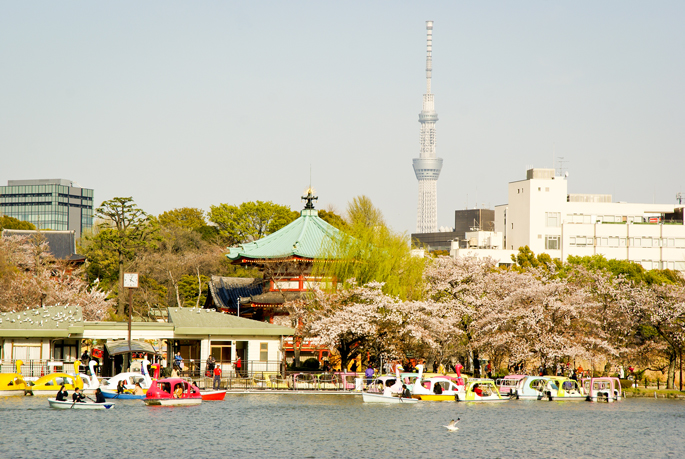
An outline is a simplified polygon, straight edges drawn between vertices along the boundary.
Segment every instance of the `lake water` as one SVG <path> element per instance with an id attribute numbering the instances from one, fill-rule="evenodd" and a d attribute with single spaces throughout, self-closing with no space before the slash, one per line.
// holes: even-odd
<path id="1" fill-rule="evenodd" d="M 481 403 L 426 402 L 410 405 L 364 404 L 359 396 L 340 395 L 262 394 L 230 395 L 222 402 L 207 402 L 195 407 L 147 407 L 140 401 L 117 401 L 116 409 L 105 411 L 51 410 L 45 397 L 0 397 L 0 458 L 217 458 L 454 458 L 580 458 L 685 457 L 685 402 L 634 398 L 613 403 L 518 401 L 494 404 Z M 462 418 L 457 432 L 449 432 L 441 426 L 458 417 Z"/>

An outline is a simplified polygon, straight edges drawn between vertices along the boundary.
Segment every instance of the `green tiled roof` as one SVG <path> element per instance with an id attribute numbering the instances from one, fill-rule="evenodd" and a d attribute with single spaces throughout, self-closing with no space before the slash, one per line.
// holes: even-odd
<path id="1" fill-rule="evenodd" d="M 257 241 L 230 248 L 227 257 L 234 261 L 244 258 L 249 259 L 270 259 L 287 258 L 295 256 L 310 259 L 321 257 L 326 244 L 340 237 L 340 231 L 319 217 L 316 209 L 303 209 L 299 218 L 283 228 Z"/>
<path id="2" fill-rule="evenodd" d="M 0 313 L 0 336 L 7 337 L 66 337 L 70 334 L 78 334 L 83 333 L 83 320 L 81 307 L 68 305 L 64 306 L 43 307 L 17 312 L 6 312 Z"/>
<path id="3" fill-rule="evenodd" d="M 295 330 L 289 328 L 245 318 L 238 317 L 209 309 L 190 308 L 168 307 L 169 321 L 174 324 L 176 334 L 182 335 L 186 334 L 235 335 L 257 335 L 288 336 L 294 334 Z"/>

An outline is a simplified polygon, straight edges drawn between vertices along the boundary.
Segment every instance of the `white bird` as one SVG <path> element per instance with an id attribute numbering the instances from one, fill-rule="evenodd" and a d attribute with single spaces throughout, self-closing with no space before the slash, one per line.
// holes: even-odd
<path id="1" fill-rule="evenodd" d="M 454 419 L 447 425 L 443 426 L 444 427 L 449 431 L 456 431 L 460 428 L 457 427 L 457 424 L 460 420 L 460 418 L 457 418 L 456 422 Z"/>

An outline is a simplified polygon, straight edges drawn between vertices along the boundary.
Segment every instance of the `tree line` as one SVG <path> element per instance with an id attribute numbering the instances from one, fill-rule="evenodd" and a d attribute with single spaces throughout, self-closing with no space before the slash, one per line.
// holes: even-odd
<path id="1" fill-rule="evenodd" d="M 681 274 L 667 270 L 646 271 L 639 265 L 628 261 L 608 260 L 601 256 L 585 257 L 570 257 L 568 261 L 553 260 L 546 254 L 535 255 L 526 247 L 520 249 L 512 267 L 498 267 L 492 259 L 438 257 L 426 260 L 420 281 L 411 285 L 411 296 L 386 291 L 387 282 L 397 282 L 392 276 L 377 276 L 369 282 L 348 281 L 349 288 L 332 291 L 316 290 L 308 300 L 288 304 L 288 308 L 300 324 L 298 335 L 315 336 L 338 354 L 344 367 L 356 355 L 403 359 L 413 357 L 455 363 L 459 361 L 471 370 L 475 361 L 486 357 L 496 368 L 539 367 L 553 368 L 559 363 L 583 360 L 602 372 L 620 364 L 664 372 L 667 376 L 667 387 L 673 388 L 677 359 L 682 351 L 685 338 L 685 280 Z"/>

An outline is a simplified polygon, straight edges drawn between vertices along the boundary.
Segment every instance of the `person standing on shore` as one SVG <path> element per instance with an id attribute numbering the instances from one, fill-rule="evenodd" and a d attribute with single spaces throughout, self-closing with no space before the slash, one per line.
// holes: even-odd
<path id="1" fill-rule="evenodd" d="M 214 369 L 213 370 L 213 376 L 214 374 L 213 381 L 213 389 L 216 390 L 220 389 L 222 371 L 220 367 L 220 365 L 216 365 Z"/>
<path id="2" fill-rule="evenodd" d="M 238 376 L 239 376 L 243 375 L 241 373 L 242 361 L 240 357 L 238 357 L 235 363 L 235 369 Z"/>
<path id="3" fill-rule="evenodd" d="M 375 372 L 375 371 L 373 367 L 370 362 L 365 372 L 366 382 L 367 386 L 370 385 Z"/>

